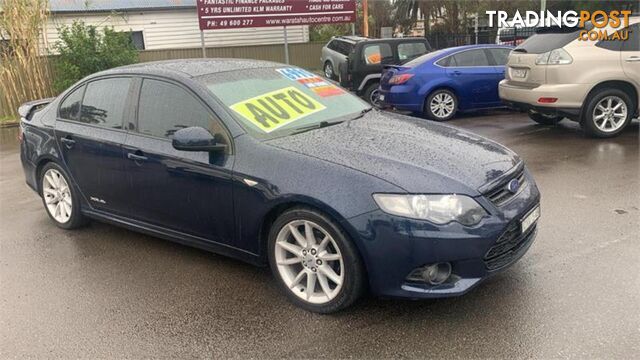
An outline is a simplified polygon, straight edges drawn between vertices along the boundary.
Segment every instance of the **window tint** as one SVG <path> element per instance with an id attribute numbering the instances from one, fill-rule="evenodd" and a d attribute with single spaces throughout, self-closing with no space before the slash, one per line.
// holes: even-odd
<path id="1" fill-rule="evenodd" d="M 404 43 L 398 44 L 398 56 L 401 61 L 405 60 L 409 60 L 415 58 L 424 54 L 428 51 L 425 44 L 420 42 L 410 42 L 408 43 Z"/>
<path id="2" fill-rule="evenodd" d="M 472 50 L 466 51 L 453 55 L 454 62 L 451 66 L 469 67 L 470 66 L 489 66 L 489 62 L 484 51 L 481 49 L 476 50 Z"/>
<path id="3" fill-rule="evenodd" d="M 585 30 L 589 30 L 593 28 L 593 26 L 590 22 L 586 22 L 584 28 L 577 28 L 579 29 L 563 27 L 564 28 L 552 27 L 540 28 L 536 29 L 536 34 L 530 37 L 515 49 L 516 51 L 520 50 L 521 52 L 533 54 L 541 54 L 556 49 L 561 48 L 578 39 L 580 31 Z"/>
<path id="4" fill-rule="evenodd" d="M 443 58 L 436 62 L 437 65 L 444 67 L 449 67 L 451 63 L 452 56 L 448 56 L 448 57 Z"/>
<path id="5" fill-rule="evenodd" d="M 392 61 L 393 57 L 390 45 L 385 43 L 381 44 L 365 45 L 363 49 L 363 59 L 366 64 L 375 64 L 388 63 Z"/>
<path id="6" fill-rule="evenodd" d="M 77 120 L 80 111 L 83 94 L 85 86 L 83 85 L 74 91 L 66 97 L 60 106 L 59 111 L 59 117 L 63 119 L 73 120 Z"/>
<path id="7" fill-rule="evenodd" d="M 110 128 L 121 129 L 125 106 L 131 82 L 131 78 L 111 78 L 90 82 L 87 86 L 82 104 L 82 108 L 80 118 L 80 122 L 102 126 Z"/>
<path id="8" fill-rule="evenodd" d="M 199 126 L 207 129 L 213 134 L 224 134 L 223 129 L 217 119 L 215 119 L 207 108 L 191 94 L 179 86 L 162 81 L 144 79 L 141 90 L 138 114 L 138 133 L 159 137 L 171 138 L 178 129 L 194 126 Z"/>
<path id="9" fill-rule="evenodd" d="M 495 65 L 500 66 L 506 65 L 507 61 L 508 61 L 508 57 L 511 51 L 510 49 L 498 48 L 492 48 L 494 49 L 489 49 L 489 51 L 492 56 L 494 61 L 495 61 Z"/>
<path id="10" fill-rule="evenodd" d="M 622 42 L 622 46 L 621 51 L 640 51 L 640 23 L 633 25 L 629 27 L 629 35 L 628 39 Z"/>

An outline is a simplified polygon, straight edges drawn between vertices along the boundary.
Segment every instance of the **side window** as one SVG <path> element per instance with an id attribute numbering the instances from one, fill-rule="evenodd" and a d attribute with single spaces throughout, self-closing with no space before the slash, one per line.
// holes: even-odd
<path id="1" fill-rule="evenodd" d="M 389 44 L 384 43 L 380 44 L 365 45 L 363 49 L 363 59 L 366 64 L 371 65 L 391 62 L 393 59 L 391 48 Z"/>
<path id="2" fill-rule="evenodd" d="M 451 66 L 451 62 L 452 56 L 448 56 L 444 58 L 443 58 L 436 62 L 436 64 L 443 67 L 447 67 Z"/>
<path id="3" fill-rule="evenodd" d="M 75 90 L 64 99 L 59 108 L 59 112 L 58 114 L 59 118 L 70 120 L 77 120 L 80 112 L 81 107 L 82 99 L 84 92 L 85 87 L 84 85 Z"/>
<path id="4" fill-rule="evenodd" d="M 498 48 L 492 48 L 494 49 L 489 49 L 489 51 L 492 56 L 496 66 L 505 66 L 508 60 L 508 57 L 511 51 L 510 49 Z"/>
<path id="5" fill-rule="evenodd" d="M 425 44 L 421 42 L 411 42 L 405 43 L 398 44 L 398 56 L 401 61 L 413 59 L 426 53 L 427 49 Z"/>
<path id="6" fill-rule="evenodd" d="M 176 131 L 182 128 L 194 126 L 199 126 L 209 130 L 213 134 L 224 136 L 225 132 L 218 119 L 214 117 L 208 109 L 190 93 L 178 86 L 167 82 L 144 78 L 141 89 L 138 112 L 138 133 L 159 137 L 171 138 Z M 228 144 L 227 139 L 218 140 Z"/>
<path id="7" fill-rule="evenodd" d="M 106 79 L 93 81 L 88 84 L 84 96 L 80 117 L 80 122 L 97 125 L 110 128 L 118 129 L 122 129 L 123 116 L 131 82 L 131 78 L 110 78 Z"/>
<path id="8" fill-rule="evenodd" d="M 337 41 L 335 40 L 333 40 L 328 43 L 327 48 L 331 50 L 337 51 Z"/>
<path id="9" fill-rule="evenodd" d="M 640 51 L 640 22 L 629 27 L 628 30 L 629 30 L 628 39 L 622 42 L 621 51 L 625 52 L 628 51 Z"/>
<path id="10" fill-rule="evenodd" d="M 455 66 L 464 67 L 470 67 L 489 66 L 489 62 L 484 51 L 481 49 L 476 50 L 470 50 L 455 54 L 453 57 L 455 61 Z"/>

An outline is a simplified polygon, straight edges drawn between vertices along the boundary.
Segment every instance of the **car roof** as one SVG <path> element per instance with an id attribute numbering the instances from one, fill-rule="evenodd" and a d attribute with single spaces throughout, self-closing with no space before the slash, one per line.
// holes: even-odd
<path id="1" fill-rule="evenodd" d="M 346 41 L 352 43 L 356 43 L 362 41 L 364 41 L 368 39 L 367 37 L 364 37 L 352 35 L 353 36 L 337 36 L 332 38 L 336 40 L 341 40 Z"/>
<path id="2" fill-rule="evenodd" d="M 458 52 L 464 50 L 476 49 L 489 48 L 502 48 L 511 49 L 514 47 L 509 45 L 487 44 L 480 44 L 474 45 L 476 44 L 472 45 L 467 45 L 447 48 L 445 49 L 441 49 L 443 50 L 443 54 L 445 53 L 449 54 L 454 52 Z"/>
<path id="3" fill-rule="evenodd" d="M 129 74 L 133 73 L 142 74 L 169 75 L 173 75 L 173 77 L 188 77 L 190 78 L 223 72 L 236 71 L 251 69 L 275 67 L 285 65 L 278 63 L 269 61 L 245 59 L 221 58 L 209 58 L 205 59 L 180 59 L 140 63 L 122 66 L 111 69 L 94 74 L 94 76 L 102 76 L 116 74 Z"/>

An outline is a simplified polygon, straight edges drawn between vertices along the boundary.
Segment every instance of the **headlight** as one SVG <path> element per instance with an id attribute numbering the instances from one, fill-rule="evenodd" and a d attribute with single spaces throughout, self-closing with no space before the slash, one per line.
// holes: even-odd
<path id="1" fill-rule="evenodd" d="M 558 65 L 571 64 L 573 60 L 569 53 L 564 50 L 560 48 L 538 55 L 535 61 L 535 65 Z"/>
<path id="2" fill-rule="evenodd" d="M 401 216 L 415 219 L 426 220 L 438 224 L 444 224 L 454 221 L 458 222 L 464 225 L 476 225 L 487 213 L 475 200 L 467 196 L 454 194 L 440 195 L 414 195 L 392 194 L 374 194 L 373 197 L 381 210 L 389 214 Z"/>

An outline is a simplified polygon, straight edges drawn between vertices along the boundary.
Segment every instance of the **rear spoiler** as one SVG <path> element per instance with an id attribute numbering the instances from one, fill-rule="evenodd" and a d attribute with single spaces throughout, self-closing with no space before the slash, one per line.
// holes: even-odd
<path id="1" fill-rule="evenodd" d="M 53 97 L 27 102 L 23 104 L 18 108 L 18 112 L 20 116 L 20 118 L 29 121 L 34 113 L 53 101 L 56 98 Z"/>

